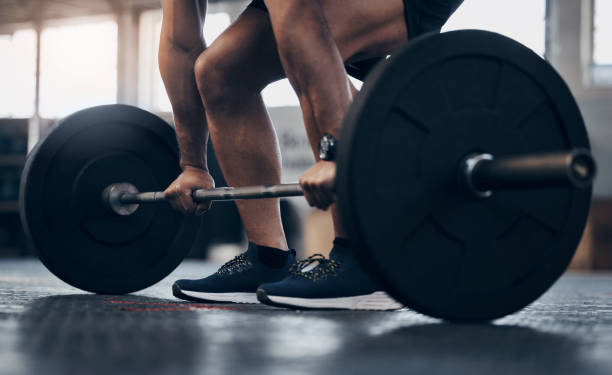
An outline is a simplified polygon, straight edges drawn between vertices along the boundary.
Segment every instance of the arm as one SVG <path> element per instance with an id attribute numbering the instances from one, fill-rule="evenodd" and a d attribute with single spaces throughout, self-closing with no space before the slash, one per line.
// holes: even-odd
<path id="1" fill-rule="evenodd" d="M 187 213 L 195 212 L 201 214 L 210 208 L 210 204 L 195 205 L 191 196 L 192 190 L 196 188 L 214 188 L 214 182 L 208 172 L 206 156 L 206 147 L 209 135 L 202 103 L 197 88 L 194 70 L 195 61 L 205 49 L 205 43 L 203 37 L 203 24 L 206 11 L 206 0 L 162 0 L 163 16 L 159 53 L 159 68 L 172 106 L 181 157 L 180 161 L 183 172 L 168 188 L 165 192 L 167 199 L 174 208 Z"/>
<path id="2" fill-rule="evenodd" d="M 288 78 L 300 99 L 303 110 L 310 112 L 311 116 L 305 115 L 306 125 L 309 135 L 329 133 L 336 138 L 340 136 L 341 125 L 345 114 L 352 101 L 351 87 L 344 68 L 343 59 L 326 20 L 322 7 L 317 0 L 266 0 L 281 60 Z"/>
<path id="3" fill-rule="evenodd" d="M 300 181 L 306 198 L 310 205 L 325 209 L 331 205 L 335 199 L 333 188 L 336 172 L 336 166 L 334 162 L 321 161 L 318 157 L 318 141 L 323 134 L 330 134 L 337 139 L 340 137 L 342 122 L 352 100 L 352 87 L 344 69 L 343 58 L 330 30 L 320 3 L 316 0 L 266 0 L 275 37 L 277 42 L 280 58 L 286 73 L 300 100 L 306 128 L 317 162 L 315 166 L 301 176 Z"/>
<path id="4" fill-rule="evenodd" d="M 202 33 L 206 5 L 206 1 L 187 1 L 181 2 L 166 0 L 162 1 L 163 17 L 159 51 L 159 64 L 160 72 L 172 105 L 178 141 L 181 149 L 181 167 L 190 166 L 207 170 L 206 159 L 206 146 L 208 135 L 203 106 L 197 89 L 194 71 L 193 67 L 197 58 L 206 49 Z"/>

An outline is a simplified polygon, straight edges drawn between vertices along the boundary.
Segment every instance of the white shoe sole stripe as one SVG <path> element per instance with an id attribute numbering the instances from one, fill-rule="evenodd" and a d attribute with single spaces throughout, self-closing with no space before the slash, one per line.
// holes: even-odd
<path id="1" fill-rule="evenodd" d="M 364 295 L 348 297 L 330 298 L 305 298 L 267 295 L 267 298 L 272 302 L 291 306 L 309 308 L 331 308 L 355 310 L 394 310 L 403 308 L 403 306 L 388 295 L 387 293 L 379 291 L 368 295 Z"/>
<path id="2" fill-rule="evenodd" d="M 255 293 L 236 292 L 232 293 L 213 293 L 190 291 L 180 289 L 181 293 L 191 297 L 212 301 L 219 302 L 228 302 L 250 304 L 256 304 L 260 303 L 257 299 L 257 297 Z"/>

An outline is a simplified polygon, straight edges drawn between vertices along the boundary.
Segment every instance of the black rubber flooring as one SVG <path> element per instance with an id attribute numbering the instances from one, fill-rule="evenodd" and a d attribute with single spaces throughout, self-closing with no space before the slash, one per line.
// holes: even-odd
<path id="1" fill-rule="evenodd" d="M 175 278 L 202 276 L 215 270 L 211 264 L 186 262 L 170 277 L 154 287 L 131 296 L 98 296 L 83 293 L 64 284 L 52 276 L 35 260 L 22 261 L 0 261 L 0 374 L 341 374 L 382 374 L 391 373 L 414 374 L 612 374 L 612 274 L 572 274 L 565 276 L 541 299 L 523 311 L 487 325 L 458 325 L 448 324 L 405 310 L 394 312 L 297 312 L 256 305 L 214 305 L 183 303 L 171 297 L 170 285 Z"/>

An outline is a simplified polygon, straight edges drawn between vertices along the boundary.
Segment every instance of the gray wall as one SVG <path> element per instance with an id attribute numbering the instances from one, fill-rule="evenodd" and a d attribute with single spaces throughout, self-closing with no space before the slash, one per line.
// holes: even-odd
<path id="1" fill-rule="evenodd" d="M 612 198 L 612 87 L 599 87 L 591 80 L 592 12 L 592 0 L 549 0 L 548 45 L 547 57 L 566 80 L 577 100 L 584 117 L 590 136 L 594 154 L 598 162 L 599 170 L 598 178 L 595 184 L 595 195 L 600 198 Z"/>

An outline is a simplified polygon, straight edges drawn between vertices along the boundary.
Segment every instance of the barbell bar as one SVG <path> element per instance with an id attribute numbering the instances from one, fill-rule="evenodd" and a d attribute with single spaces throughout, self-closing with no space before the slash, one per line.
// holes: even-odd
<path id="1" fill-rule="evenodd" d="M 477 154 L 466 157 L 459 167 L 460 182 L 475 196 L 483 198 L 491 196 L 493 190 L 524 189 L 555 186 L 572 185 L 578 188 L 586 188 L 590 186 L 596 174 L 596 164 L 589 150 L 578 149 L 566 152 L 525 155 L 517 157 L 504 157 L 497 159 L 488 154 Z M 192 196 L 195 202 L 216 201 L 226 201 L 304 196 L 300 184 L 280 184 L 242 187 L 226 187 L 211 189 L 198 189 L 193 191 Z M 123 182 L 109 185 L 101 195 L 104 205 L 116 214 L 122 216 L 133 214 L 140 204 L 166 202 L 163 192 L 138 192 L 136 186 Z"/>

